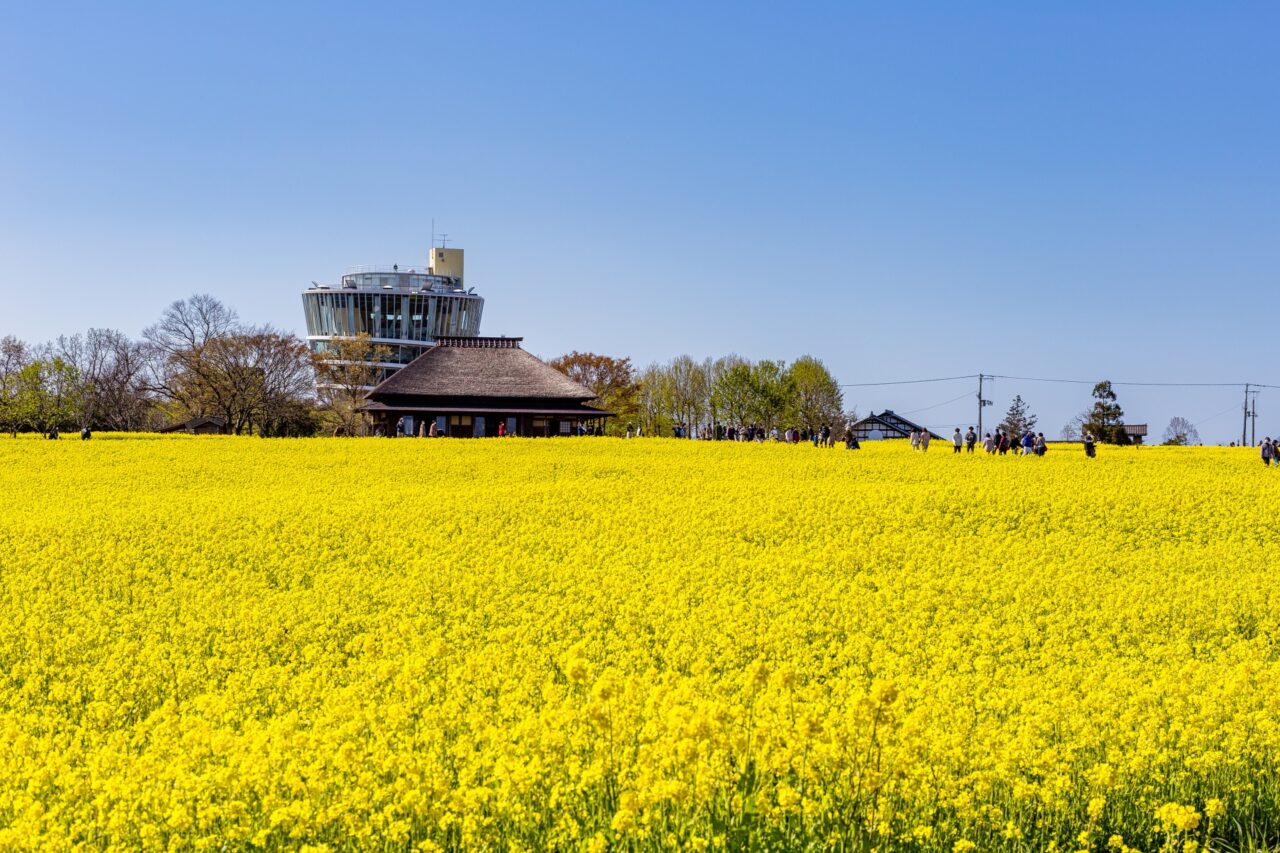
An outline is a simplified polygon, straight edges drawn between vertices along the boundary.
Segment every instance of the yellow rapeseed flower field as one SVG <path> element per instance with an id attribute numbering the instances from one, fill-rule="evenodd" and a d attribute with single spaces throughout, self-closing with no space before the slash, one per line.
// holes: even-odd
<path id="1" fill-rule="evenodd" d="M 1144 850 L 1236 849 L 1277 840 L 1280 739 L 1280 472 L 1262 467 L 1253 450 L 1105 447 L 1090 461 L 1075 447 L 1053 447 L 1044 459 L 913 453 L 902 443 L 845 449 L 660 440 L 284 440 L 136 437 L 78 442 L 0 438 L 0 849 L 533 849 Z"/>

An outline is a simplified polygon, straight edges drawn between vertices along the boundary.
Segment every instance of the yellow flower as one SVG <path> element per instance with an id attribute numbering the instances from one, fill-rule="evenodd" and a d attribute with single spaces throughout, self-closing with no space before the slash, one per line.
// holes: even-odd
<path id="1" fill-rule="evenodd" d="M 636 816 L 633 811 L 624 808 L 617 811 L 614 815 L 611 822 L 611 828 L 616 831 L 622 833 L 628 832 L 636 827 Z"/>
<path id="2" fill-rule="evenodd" d="M 1193 807 L 1170 802 L 1159 807 L 1155 813 L 1157 819 L 1166 831 L 1176 831 L 1183 832 L 1193 830 L 1199 825 L 1200 815 Z"/>
<path id="3" fill-rule="evenodd" d="M 920 454 L 888 441 L 852 453 L 779 443 L 585 440 L 413 441 L 104 436 L 87 443 L 0 437 L 0 743 L 0 849 L 67 849 L 85 838 L 118 850 L 166 846 L 363 849 L 384 842 L 419 849 L 711 848 L 785 838 L 795 847 L 980 845 L 1054 849 L 1064 838 L 1125 853 L 1123 838 L 1144 838 L 1185 853 L 1210 821 L 1216 835 L 1228 830 L 1224 800 L 1274 775 L 1280 739 L 1270 687 L 1280 675 L 1266 638 L 1274 627 L 1275 481 L 1246 448 L 1106 448 L 1087 464 L 1078 446 L 1060 446 L 1036 460 Z M 1203 808 L 1182 804 L 1189 791 L 1203 792 Z M 848 821 L 874 837 L 850 840 Z"/>

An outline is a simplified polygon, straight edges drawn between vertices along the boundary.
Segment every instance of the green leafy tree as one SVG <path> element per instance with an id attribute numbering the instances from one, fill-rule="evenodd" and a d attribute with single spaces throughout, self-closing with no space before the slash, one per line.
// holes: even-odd
<path id="1" fill-rule="evenodd" d="M 639 383 L 630 359 L 626 357 L 620 358 L 593 353 L 582 353 L 575 351 L 550 361 L 549 365 L 592 391 L 596 396 L 595 406 L 614 413 L 617 417 L 606 420 L 605 429 L 608 434 L 617 435 L 624 433 L 628 423 L 634 423 L 639 413 Z"/>
<path id="2" fill-rule="evenodd" d="M 27 425 L 40 432 L 47 433 L 56 428 L 61 430 L 69 428 L 76 424 L 80 413 L 82 388 L 79 373 L 73 365 L 59 357 L 31 362 L 21 372 L 20 407 Z"/>
<path id="3" fill-rule="evenodd" d="M 636 417 L 634 422 L 620 418 L 617 427 L 624 431 L 630 426 L 640 426 L 647 435 L 660 435 L 668 432 L 671 425 L 670 413 L 674 407 L 673 401 L 675 396 L 670 373 L 663 365 L 652 364 L 643 371 L 637 381 L 637 396 Z"/>
<path id="4" fill-rule="evenodd" d="M 702 423 L 707 416 L 710 385 L 709 368 L 706 363 L 697 361 L 687 354 L 674 358 L 667 368 L 670 377 L 671 403 L 670 414 L 673 422 L 684 425 L 690 429 L 688 437 L 692 437 L 692 427 Z"/>
<path id="5" fill-rule="evenodd" d="M 1022 436 L 1025 432 L 1033 430 L 1038 421 L 1037 417 L 1030 412 L 1029 406 L 1019 395 L 1015 396 L 998 428 L 1013 436 Z"/>
<path id="6" fill-rule="evenodd" d="M 1124 411 L 1117 403 L 1117 398 L 1110 381 L 1102 381 L 1095 385 L 1092 394 L 1095 402 L 1082 429 L 1092 435 L 1098 442 L 1117 444 L 1128 444 L 1129 440 L 1123 424 Z"/>
<path id="7" fill-rule="evenodd" d="M 751 367 L 753 399 L 751 410 L 752 420 L 767 429 L 781 426 L 788 405 L 794 396 L 794 386 L 787 372 L 785 363 L 781 361 L 762 360 Z"/>
<path id="8" fill-rule="evenodd" d="M 795 395 L 793 380 L 782 361 L 763 360 L 754 363 L 743 360 L 732 363 L 720 370 L 712 386 L 712 410 L 730 424 L 741 425 L 757 424 L 767 429 L 781 424 Z"/>
<path id="9" fill-rule="evenodd" d="M 709 416 L 714 422 L 721 423 L 732 421 L 728 414 L 719 407 L 720 403 L 716 390 L 724 374 L 736 365 L 741 364 L 749 364 L 746 359 L 736 354 L 730 354 L 708 362 L 707 370 L 707 405 Z"/>
<path id="10" fill-rule="evenodd" d="M 713 407 L 720 418 L 733 425 L 744 425 L 750 423 L 756 410 L 756 384 L 751 363 L 741 360 L 728 365 L 721 370 L 715 380 L 712 390 Z"/>
<path id="11" fill-rule="evenodd" d="M 796 424 L 815 428 L 825 424 L 835 429 L 843 420 L 843 401 L 841 389 L 835 378 L 821 361 L 813 356 L 805 355 L 794 361 L 786 371 L 791 396 L 785 417 Z"/>
<path id="12" fill-rule="evenodd" d="M 373 342 L 368 333 L 362 333 L 352 339 L 336 339 L 328 342 L 328 350 L 313 357 L 323 429 L 331 435 L 357 436 L 365 434 L 369 428 L 367 420 L 358 409 L 368 391 L 379 382 L 379 364 L 390 361 L 392 355 L 390 346 Z"/>

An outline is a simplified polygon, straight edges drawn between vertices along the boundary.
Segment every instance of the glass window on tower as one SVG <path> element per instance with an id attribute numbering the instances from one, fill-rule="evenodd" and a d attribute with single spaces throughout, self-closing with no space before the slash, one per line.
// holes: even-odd
<path id="1" fill-rule="evenodd" d="M 378 335 L 378 325 L 380 313 L 376 295 L 371 294 L 356 294 L 355 301 L 356 334 Z"/>

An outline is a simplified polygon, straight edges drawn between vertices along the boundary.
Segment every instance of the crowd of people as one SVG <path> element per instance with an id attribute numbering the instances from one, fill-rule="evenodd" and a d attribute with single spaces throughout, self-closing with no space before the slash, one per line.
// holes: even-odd
<path id="1" fill-rule="evenodd" d="M 778 441 L 792 444 L 801 443 L 811 443 L 815 446 L 836 447 L 836 432 L 827 424 L 815 429 L 792 427 L 780 430 L 776 427 L 768 428 L 755 424 L 737 426 L 718 423 L 691 426 L 681 423 L 672 426 L 672 436 L 676 438 L 687 438 L 695 440 L 733 441 L 750 442 Z M 640 437 L 644 435 L 642 428 L 628 423 L 625 438 Z M 857 443 L 850 428 L 846 427 L 844 437 L 845 446 L 853 445 L 855 450 Z"/>
<path id="2" fill-rule="evenodd" d="M 1042 432 L 1038 433 L 1026 430 L 1019 436 L 998 428 L 994 433 L 987 432 L 983 438 L 982 447 L 985 453 L 993 455 L 1007 455 L 1011 450 L 1015 455 L 1032 456 L 1043 456 L 1047 450 L 1047 440 Z M 955 455 L 963 452 L 974 453 L 978 443 L 978 435 L 971 425 L 963 435 L 957 426 L 950 442 Z M 927 452 L 932 436 L 928 429 L 912 430 L 908 438 L 913 451 Z M 1092 457 L 1093 442 L 1086 435 L 1086 452 Z"/>
<path id="3" fill-rule="evenodd" d="M 839 439 L 836 430 L 826 424 L 816 428 L 800 427 L 768 428 L 755 424 L 736 426 L 717 423 L 691 426 L 681 423 L 672 427 L 672 437 L 706 440 L 757 442 L 776 441 L 792 444 L 811 443 L 815 446 L 834 447 L 840 442 L 848 449 L 860 449 L 860 442 L 851 425 L 846 425 Z M 980 443 L 983 451 L 991 455 L 1045 456 L 1049 443 L 1043 432 L 1023 431 L 1020 435 L 1001 428 L 986 433 L 979 442 L 978 434 L 971 425 L 965 433 L 956 426 L 950 444 L 954 454 L 975 452 Z M 934 436 L 925 428 L 909 432 L 909 445 L 914 452 L 927 452 Z M 1264 459 L 1269 464 L 1273 458 L 1280 467 L 1280 440 L 1271 445 L 1269 438 L 1264 446 Z M 1081 438 L 1087 458 L 1096 457 L 1096 440 L 1086 431 Z M 645 434 L 640 427 L 628 423 L 625 438 L 639 437 Z"/>

